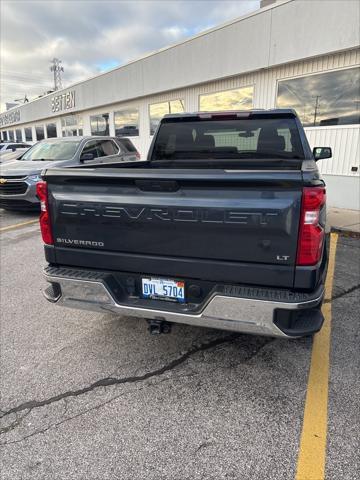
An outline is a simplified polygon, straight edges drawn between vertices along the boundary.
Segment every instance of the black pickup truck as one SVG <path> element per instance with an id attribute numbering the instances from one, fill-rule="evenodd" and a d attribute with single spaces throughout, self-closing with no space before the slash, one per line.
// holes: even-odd
<path id="1" fill-rule="evenodd" d="M 59 305 L 144 318 L 149 321 L 152 333 L 166 331 L 170 322 L 182 323 L 241 332 L 286 337 L 297 337 L 316 333 L 324 323 L 321 311 L 326 273 L 328 236 L 325 227 L 325 186 L 319 175 L 315 160 L 331 157 L 331 148 L 319 147 L 311 151 L 301 124 L 294 110 L 245 111 L 167 115 L 161 121 L 150 148 L 147 161 L 117 165 L 112 168 L 56 168 L 43 171 L 38 193 L 42 207 L 40 222 L 48 265 L 43 272 L 49 285 L 45 292 L 46 299 Z"/>

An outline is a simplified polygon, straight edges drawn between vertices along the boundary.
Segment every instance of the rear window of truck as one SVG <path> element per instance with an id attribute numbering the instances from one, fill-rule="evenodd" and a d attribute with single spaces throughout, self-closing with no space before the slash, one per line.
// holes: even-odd
<path id="1" fill-rule="evenodd" d="M 304 154 L 297 124 L 294 118 L 254 118 L 208 119 L 191 117 L 186 119 L 166 119 L 159 128 L 152 153 L 151 162 L 155 164 L 177 164 L 188 165 L 195 163 L 196 167 L 207 166 L 211 163 L 221 166 L 228 163 L 237 164 L 268 163 L 275 160 L 290 163 L 304 158 Z"/>

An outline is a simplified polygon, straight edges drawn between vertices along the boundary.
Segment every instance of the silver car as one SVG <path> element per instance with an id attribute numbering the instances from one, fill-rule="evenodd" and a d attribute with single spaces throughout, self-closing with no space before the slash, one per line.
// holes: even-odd
<path id="1" fill-rule="evenodd" d="M 26 152 L 30 147 L 30 146 L 26 148 L 19 148 L 14 151 L 9 150 L 4 153 L 0 153 L 0 164 L 4 164 L 14 160 L 18 158 Z"/>
<path id="2" fill-rule="evenodd" d="M 15 160 L 0 166 L 0 208 L 11 210 L 26 210 L 39 208 L 39 200 L 36 195 L 36 184 L 40 179 L 41 170 L 51 167 L 74 167 L 82 165 L 109 164 L 126 161 L 138 161 L 140 156 L 133 144 L 128 138 L 90 136 L 88 137 L 71 137 L 48 139 L 39 142 Z"/>

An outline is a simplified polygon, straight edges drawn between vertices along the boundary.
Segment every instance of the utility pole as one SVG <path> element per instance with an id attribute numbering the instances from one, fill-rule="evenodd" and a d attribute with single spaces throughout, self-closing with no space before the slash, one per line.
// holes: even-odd
<path id="1" fill-rule="evenodd" d="M 319 104 L 319 98 L 322 98 L 320 97 L 322 96 L 318 95 L 314 98 L 316 98 L 315 105 L 314 113 L 314 117 L 313 126 L 316 126 L 317 114 L 318 114 Z"/>
<path id="2" fill-rule="evenodd" d="M 62 61 L 56 58 L 52 58 L 54 59 L 51 62 L 52 64 L 50 68 L 50 71 L 52 71 L 54 75 L 54 89 L 55 91 L 61 89 L 62 89 L 62 85 L 61 72 L 64 72 L 64 68 L 60 65 Z"/>

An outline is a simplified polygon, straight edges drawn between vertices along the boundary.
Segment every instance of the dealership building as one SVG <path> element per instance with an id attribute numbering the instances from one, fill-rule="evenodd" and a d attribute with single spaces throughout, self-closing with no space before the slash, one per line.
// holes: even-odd
<path id="1" fill-rule="evenodd" d="M 264 0 L 260 9 L 184 41 L 145 56 L 127 64 L 9 110 L 0 115 L 1 140 L 34 142 L 45 138 L 78 135 L 113 135 L 130 137 L 142 156 L 146 156 L 154 131 L 161 117 L 167 113 L 221 110 L 235 110 L 281 108 L 294 108 L 303 123 L 311 146 L 330 146 L 333 150 L 333 158 L 320 161 L 318 165 L 327 184 L 329 205 L 341 208 L 360 209 L 359 147 L 360 115 L 360 77 L 359 2 L 355 0 L 283 0 L 272 2 Z"/>

